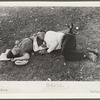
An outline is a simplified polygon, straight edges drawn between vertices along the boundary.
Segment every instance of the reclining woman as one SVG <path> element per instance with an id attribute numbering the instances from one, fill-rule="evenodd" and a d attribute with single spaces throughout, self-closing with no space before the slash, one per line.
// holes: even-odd
<path id="1" fill-rule="evenodd" d="M 33 45 L 34 39 L 34 35 L 29 38 L 25 38 L 20 41 L 17 40 L 15 43 L 15 46 L 8 52 L 7 57 L 8 58 L 13 59 L 11 61 L 15 62 L 16 65 L 24 65 L 28 63 L 32 52 L 34 51 L 33 48 L 34 48 Z M 37 40 L 38 46 L 42 44 L 43 42 L 43 40 L 41 40 L 38 38 Z"/>
<path id="2" fill-rule="evenodd" d="M 46 50 L 42 50 L 38 49 L 37 50 L 40 54 L 46 54 L 50 53 L 55 50 L 61 49 L 61 53 L 64 57 L 65 60 L 68 61 L 82 60 L 87 59 L 94 61 L 95 61 L 99 54 L 94 50 L 89 50 L 86 52 L 80 52 L 77 50 L 76 49 L 76 44 L 77 46 L 76 42 L 76 38 L 73 34 L 72 28 L 73 30 L 73 24 L 72 24 L 65 30 L 56 32 L 54 31 L 46 31 L 48 32 L 41 31 L 37 33 L 37 37 L 45 41 L 46 46 L 47 46 Z M 36 47 L 38 48 L 38 46 Z"/>

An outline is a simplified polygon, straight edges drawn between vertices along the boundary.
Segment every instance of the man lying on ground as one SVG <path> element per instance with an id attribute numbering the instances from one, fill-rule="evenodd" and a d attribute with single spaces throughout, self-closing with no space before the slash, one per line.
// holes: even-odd
<path id="1" fill-rule="evenodd" d="M 37 51 L 41 54 L 47 54 L 52 52 L 52 51 L 61 49 L 61 52 L 67 62 L 68 60 L 72 61 L 79 60 L 88 59 L 92 59 L 90 60 L 95 61 L 96 57 L 97 59 L 98 53 L 98 52 L 93 51 L 81 52 L 77 51 L 76 48 L 76 39 L 74 35 L 73 34 L 73 30 L 72 32 L 73 25 L 69 26 L 66 30 L 56 32 L 54 31 L 46 31 L 48 32 L 43 31 L 43 30 L 37 33 L 37 37 L 41 39 L 42 40 L 44 40 L 47 48 L 46 47 L 43 51 L 43 49 L 39 50 L 41 49 L 37 46 L 33 46 L 35 47 L 35 51 Z"/>

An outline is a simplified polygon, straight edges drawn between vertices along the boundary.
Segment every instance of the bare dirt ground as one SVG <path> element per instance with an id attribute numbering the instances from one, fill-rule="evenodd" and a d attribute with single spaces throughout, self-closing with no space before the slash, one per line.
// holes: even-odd
<path id="1" fill-rule="evenodd" d="M 9 8 L 0 8 L 0 53 L 5 52 L 6 49 L 11 48 L 15 45 L 14 44 L 15 40 L 24 38 L 29 36 L 37 32 L 42 28 L 47 31 L 50 30 L 58 31 L 61 30 L 66 29 L 66 25 L 71 22 L 74 24 L 74 32 L 76 35 L 78 47 L 76 48 L 84 50 L 89 47 L 94 49 L 97 48 L 100 52 L 100 8 L 96 7 L 92 8 L 90 7 L 85 8 L 81 7 L 82 8 L 72 7 L 71 8 L 65 7 L 51 7 L 45 8 L 47 7 L 42 7 L 24 8 L 26 7 L 21 8 L 17 7 L 18 8 L 11 7 L 7 7 Z M 60 53 L 60 51 L 55 51 L 50 54 L 46 55 L 38 55 L 36 54 L 31 56 L 30 62 L 27 65 L 23 66 L 17 66 L 12 63 L 12 62 L 8 61 L 4 61 L 0 62 L 0 81 L 45 81 L 49 80 L 54 81 L 99 81 L 100 79 L 100 62 L 98 58 L 98 62 L 94 63 L 88 60 L 86 61 L 66 62 L 66 64 L 65 65 L 64 60 Z M 78 31 L 77 29 L 76 31 L 75 27 L 79 27 Z"/>

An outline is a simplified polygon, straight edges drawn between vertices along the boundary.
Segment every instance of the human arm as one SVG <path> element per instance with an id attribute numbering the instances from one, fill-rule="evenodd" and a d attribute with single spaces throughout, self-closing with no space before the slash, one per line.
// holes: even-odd
<path id="1" fill-rule="evenodd" d="M 47 51 L 49 53 L 55 50 L 58 45 L 58 43 L 59 42 L 55 41 L 51 43 L 50 44 L 50 45 Z"/>
<path id="2" fill-rule="evenodd" d="M 37 43 L 37 36 L 35 36 L 33 40 L 33 49 L 35 52 L 39 50 L 39 47 Z"/>
<path id="3" fill-rule="evenodd" d="M 44 50 L 39 50 L 39 53 L 42 54 L 47 54 L 51 52 L 56 49 L 57 45 L 58 47 L 58 43 L 59 42 L 56 41 L 52 42 L 52 45 L 51 43 L 47 51 L 45 48 Z"/>
<path id="4" fill-rule="evenodd" d="M 37 52 L 39 48 L 37 42 L 37 34 L 35 33 L 34 35 L 30 37 L 33 41 L 33 51 Z"/>
<path id="5" fill-rule="evenodd" d="M 38 46 L 37 39 L 37 37 L 34 37 L 33 46 L 33 50 L 36 52 L 40 50 L 42 50 L 47 49 L 46 42 L 42 42 L 44 43 L 40 46 Z"/>
<path id="6" fill-rule="evenodd" d="M 13 61 L 20 60 L 27 60 L 31 57 L 30 56 L 28 53 L 24 53 L 23 56 L 14 58 Z"/>
<path id="7" fill-rule="evenodd" d="M 37 48 L 40 50 L 42 50 L 47 49 L 46 42 L 44 41 L 42 45 Z"/>

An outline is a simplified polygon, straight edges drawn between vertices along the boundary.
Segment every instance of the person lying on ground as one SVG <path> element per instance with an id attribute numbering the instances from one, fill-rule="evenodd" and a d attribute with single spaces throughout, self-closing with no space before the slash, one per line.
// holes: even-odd
<path id="1" fill-rule="evenodd" d="M 88 59 L 93 61 L 94 63 L 99 55 L 97 50 L 90 50 L 92 49 L 88 50 L 87 48 L 86 52 L 81 52 L 76 49 L 76 45 L 77 47 L 76 42 L 76 37 L 72 34 L 68 34 L 64 35 L 62 42 L 61 53 L 64 57 L 65 61 L 75 61 L 79 60 L 77 61 L 82 60 Z"/>
<path id="2" fill-rule="evenodd" d="M 46 32 L 42 30 L 36 34 L 38 35 L 35 37 L 45 41 L 44 43 L 43 41 L 43 45 L 40 47 L 44 47 L 44 50 L 43 48 L 39 48 L 36 44 L 37 44 L 36 41 L 37 43 L 36 39 L 34 43 L 35 43 L 34 49 L 36 53 L 37 50 L 40 54 L 45 54 L 53 52 L 52 51 L 61 49 L 61 45 L 63 37 L 65 34 L 70 34 L 68 33 L 72 30 L 72 26 L 73 25 L 69 26 L 64 30 L 55 32 L 56 31 L 48 31 Z"/>
<path id="3" fill-rule="evenodd" d="M 46 31 L 48 32 L 41 31 L 37 33 L 37 37 L 45 41 L 45 43 L 43 45 L 45 44 L 47 48 L 44 48 L 44 50 L 42 49 L 40 50 L 38 46 L 33 46 L 37 48 L 36 50 L 41 54 L 47 54 L 52 52 L 52 51 L 61 49 L 61 53 L 64 57 L 64 58 L 67 62 L 68 60 L 73 61 L 77 60 L 90 59 L 93 61 L 95 61 L 95 60 L 98 56 L 99 55 L 98 52 L 93 51 L 95 50 L 90 50 L 86 52 L 80 52 L 77 50 L 76 49 L 76 44 L 77 46 L 76 42 L 76 38 L 73 34 L 72 27 L 73 29 L 73 24 L 70 26 L 65 30 L 57 32 L 53 31 Z"/>
<path id="4" fill-rule="evenodd" d="M 20 41 L 17 40 L 15 43 L 15 46 L 8 52 L 7 57 L 8 58 L 12 59 L 12 61 L 20 61 L 18 60 L 23 61 L 27 61 L 27 63 L 30 58 L 31 53 L 34 52 L 33 49 L 34 35 L 29 38 L 25 38 Z M 37 43 L 39 44 L 37 44 L 38 46 L 42 44 L 44 42 L 42 40 L 38 39 Z M 20 63 L 24 63 L 22 62 L 17 62 Z"/>

